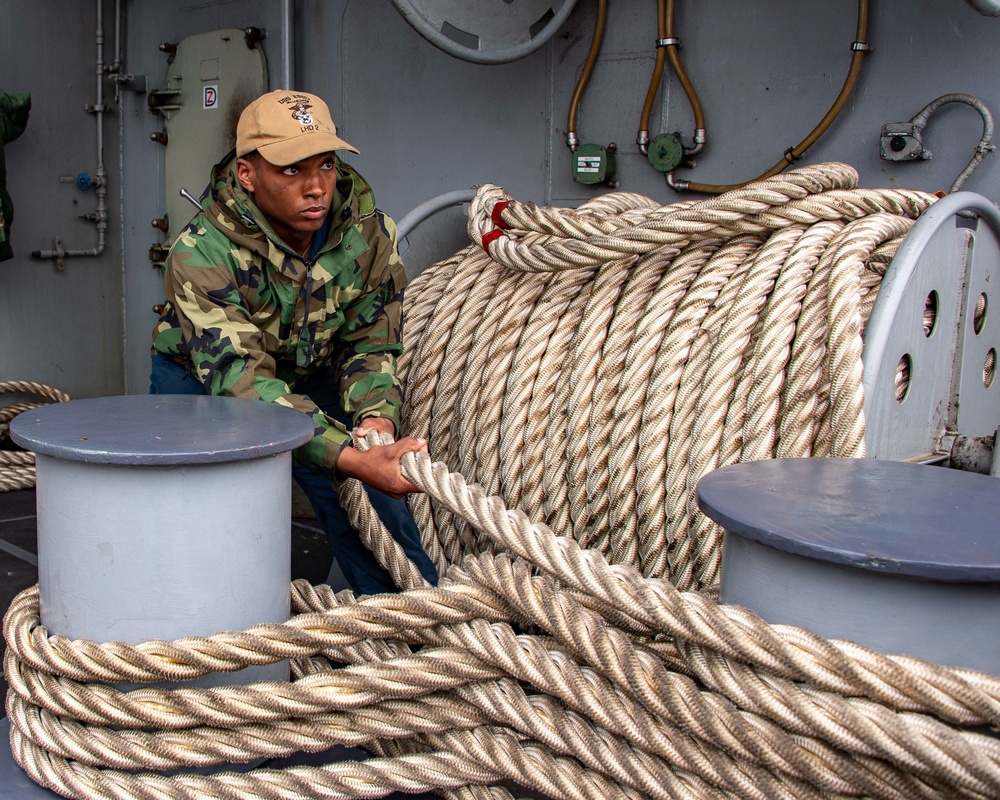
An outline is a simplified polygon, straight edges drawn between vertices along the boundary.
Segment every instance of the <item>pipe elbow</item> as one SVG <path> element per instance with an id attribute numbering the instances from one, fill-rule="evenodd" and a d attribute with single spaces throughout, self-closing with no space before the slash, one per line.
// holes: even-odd
<path id="1" fill-rule="evenodd" d="M 637 133 L 636 142 L 640 151 L 644 155 L 648 155 L 648 147 L 650 139 L 648 130 L 639 130 Z"/>
<path id="2" fill-rule="evenodd" d="M 699 154 L 703 149 L 707 141 L 706 130 L 703 128 L 699 128 L 695 130 L 693 147 L 683 149 L 686 156 L 694 156 Z"/>
<path id="3" fill-rule="evenodd" d="M 679 192 L 685 192 L 689 190 L 690 182 L 682 180 L 676 180 L 674 177 L 673 172 L 669 172 L 665 174 L 665 180 L 668 186 L 673 190 Z"/>

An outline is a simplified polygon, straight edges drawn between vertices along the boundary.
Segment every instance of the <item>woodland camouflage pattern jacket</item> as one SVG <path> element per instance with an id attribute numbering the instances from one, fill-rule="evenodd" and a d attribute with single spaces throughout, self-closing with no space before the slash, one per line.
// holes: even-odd
<path id="1" fill-rule="evenodd" d="M 293 454 L 297 462 L 334 477 L 338 453 L 351 440 L 347 430 L 304 395 L 293 392 L 296 380 L 332 368 L 338 377 L 341 402 L 356 424 L 364 417 L 386 416 L 399 427 L 401 392 L 396 376 L 396 358 L 401 351 L 402 291 L 407 277 L 396 248 L 396 224 L 376 208 L 371 188 L 355 170 L 337 160 L 336 196 L 328 215 L 329 233 L 313 264 L 294 253 L 278 236 L 236 179 L 233 153 L 213 169 L 212 183 L 201 199 L 204 209 L 178 235 L 169 252 L 164 279 L 167 303 L 152 336 L 154 350 L 174 358 L 202 383 L 207 394 L 258 399 L 291 407 L 311 415 L 315 426 L 314 438 Z"/>
<path id="2" fill-rule="evenodd" d="M 13 217 L 13 207 L 11 199 L 6 189 L 6 171 L 4 146 L 20 136 L 26 127 L 31 105 L 31 99 L 29 93 L 19 93 L 12 96 L 0 90 L 0 261 L 12 258 L 13 254 L 9 239 L 10 227 Z"/>

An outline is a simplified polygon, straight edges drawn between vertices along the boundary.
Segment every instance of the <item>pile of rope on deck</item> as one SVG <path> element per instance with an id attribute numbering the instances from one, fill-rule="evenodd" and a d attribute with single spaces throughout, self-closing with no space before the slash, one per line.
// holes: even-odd
<path id="1" fill-rule="evenodd" d="M 348 798 L 430 790 L 456 800 L 502 800 L 525 788 L 557 798 L 986 798 L 1000 796 L 1000 743 L 985 726 L 1000 726 L 1000 677 L 889 655 L 787 626 L 768 625 L 747 609 L 716 602 L 719 534 L 699 513 L 692 495 L 697 478 L 719 465 L 758 458 L 864 454 L 860 347 L 881 275 L 911 223 L 934 199 L 919 192 L 858 189 L 850 167 L 822 164 L 773 178 L 708 201 L 661 207 L 637 195 L 609 194 L 570 211 L 515 202 L 497 187 L 483 186 L 470 210 L 470 248 L 420 274 L 407 291 L 406 432 L 428 438 L 430 453 L 406 454 L 403 473 L 427 493 L 411 500 L 428 549 L 445 574 L 440 586 L 430 589 L 382 533 L 358 485 L 344 495 L 352 517 L 406 592 L 360 598 L 296 580 L 291 621 L 208 637 L 138 644 L 71 642 L 40 627 L 37 588 L 19 595 L 4 619 L 12 752 L 34 780 L 69 798 Z M 365 747 L 376 755 L 368 761 L 235 773 L 138 774 L 323 750 L 338 743 Z M 292 658 L 294 681 L 241 687 L 117 690 L 106 683 L 180 680 Z"/>
<path id="2" fill-rule="evenodd" d="M 0 382 L 0 393 L 26 394 L 43 400 L 33 399 L 0 406 L 0 492 L 33 488 L 36 482 L 34 453 L 14 447 L 9 436 L 10 421 L 20 413 L 50 402 L 65 402 L 70 399 L 67 394 L 43 384 L 29 381 L 11 380 Z"/>

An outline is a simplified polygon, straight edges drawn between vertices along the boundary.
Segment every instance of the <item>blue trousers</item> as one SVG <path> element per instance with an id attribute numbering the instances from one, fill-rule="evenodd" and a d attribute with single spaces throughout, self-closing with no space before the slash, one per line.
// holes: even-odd
<path id="1" fill-rule="evenodd" d="M 356 531 L 352 527 L 329 478 L 293 462 L 292 476 L 307 496 L 316 514 L 318 522 L 326 532 L 333 552 L 344 575 L 357 595 L 399 591 L 390 576 L 361 541 Z M 419 531 L 403 499 L 398 500 L 366 486 L 367 493 L 374 509 L 390 533 L 416 565 L 424 578 L 434 585 L 438 583 L 438 573 L 433 563 L 420 544 Z M 162 354 L 155 353 L 152 362 L 150 394 L 203 394 L 205 388 L 182 367 Z M 328 414 L 350 427 L 353 423 L 340 405 L 335 377 L 330 370 L 298 381 L 293 388 L 295 392 L 307 395 Z"/>

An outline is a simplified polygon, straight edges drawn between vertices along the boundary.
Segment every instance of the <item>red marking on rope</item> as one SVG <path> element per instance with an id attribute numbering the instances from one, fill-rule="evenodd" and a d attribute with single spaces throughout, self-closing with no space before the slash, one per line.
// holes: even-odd
<path id="1" fill-rule="evenodd" d="M 494 229 L 483 235 L 482 244 L 484 251 L 489 255 L 489 245 L 498 238 L 504 235 L 503 231 L 499 229 Z"/>
<path id="2" fill-rule="evenodd" d="M 491 218 L 495 225 L 502 230 L 507 230 L 510 226 L 508 225 L 502 220 L 501 215 L 504 209 L 509 205 L 510 201 L 501 201 L 495 205 L 491 213 Z"/>

